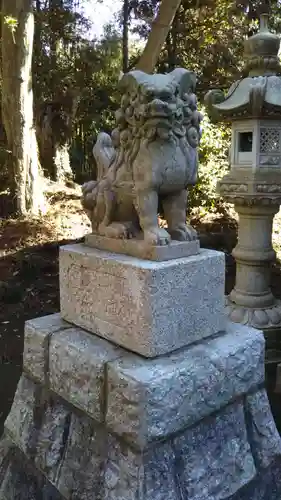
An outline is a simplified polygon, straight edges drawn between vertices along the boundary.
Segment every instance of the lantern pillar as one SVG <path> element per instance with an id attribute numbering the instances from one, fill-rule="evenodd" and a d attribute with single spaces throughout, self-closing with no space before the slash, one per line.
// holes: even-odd
<path id="1" fill-rule="evenodd" d="M 274 204 L 267 206 L 261 204 L 256 206 L 238 205 L 235 204 L 235 209 L 239 215 L 238 236 L 238 243 L 232 254 L 236 261 L 236 281 L 235 286 L 227 299 L 227 309 L 229 317 L 232 321 L 244 324 L 249 324 L 260 329 L 281 327 L 281 313 L 280 302 L 276 300 L 272 293 L 270 285 L 271 279 L 271 267 L 272 263 L 275 259 L 275 252 L 272 247 L 272 227 L 274 215 L 279 211 L 279 205 Z"/>

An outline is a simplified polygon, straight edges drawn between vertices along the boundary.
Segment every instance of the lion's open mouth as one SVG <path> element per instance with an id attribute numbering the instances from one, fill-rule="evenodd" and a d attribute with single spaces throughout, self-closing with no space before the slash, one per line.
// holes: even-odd
<path id="1" fill-rule="evenodd" d="M 150 114 L 150 117 L 153 118 L 158 118 L 156 117 L 167 119 L 171 118 L 171 114 L 169 114 L 159 110 L 160 111 L 155 111 Z"/>

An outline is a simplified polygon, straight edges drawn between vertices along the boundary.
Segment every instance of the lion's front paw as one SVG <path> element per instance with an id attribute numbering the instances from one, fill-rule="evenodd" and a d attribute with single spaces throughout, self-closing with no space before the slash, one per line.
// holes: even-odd
<path id="1" fill-rule="evenodd" d="M 198 239 L 197 232 L 189 225 L 180 225 L 179 227 L 173 228 L 169 231 L 171 236 L 173 240 L 182 241 L 192 241 Z"/>
<path id="2" fill-rule="evenodd" d="M 157 227 L 153 228 L 149 228 L 149 229 L 144 231 L 144 241 L 150 245 L 160 246 L 169 244 L 171 240 L 171 238 L 169 234 L 165 229 Z"/>

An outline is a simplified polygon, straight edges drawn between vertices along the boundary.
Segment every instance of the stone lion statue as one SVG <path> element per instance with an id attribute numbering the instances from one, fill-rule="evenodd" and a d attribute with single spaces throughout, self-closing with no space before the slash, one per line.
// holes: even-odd
<path id="1" fill-rule="evenodd" d="M 201 135 L 200 124 L 202 118 L 197 109 L 197 100 L 195 94 L 196 78 L 194 73 L 179 68 L 168 74 L 149 75 L 139 71 L 133 71 L 123 76 L 120 81 L 120 87 L 122 94 L 121 105 L 116 114 L 116 126 L 111 135 L 100 133 L 93 150 L 98 169 L 97 181 L 87 182 L 83 187 L 82 203 L 91 221 L 93 233 L 115 238 L 142 238 L 150 245 L 166 245 L 172 240 L 194 240 L 197 236 L 195 230 L 186 224 L 187 196 L 187 186 L 195 183 L 197 178 L 198 158 L 197 150 Z M 160 201 L 168 227 L 166 231 L 158 226 L 158 211 Z"/>

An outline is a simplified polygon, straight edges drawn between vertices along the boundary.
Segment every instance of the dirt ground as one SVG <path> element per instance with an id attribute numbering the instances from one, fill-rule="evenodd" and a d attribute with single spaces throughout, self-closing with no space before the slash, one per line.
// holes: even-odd
<path id="1" fill-rule="evenodd" d="M 58 260 L 59 246 L 71 241 L 79 241 L 90 228 L 88 220 L 80 207 L 79 190 L 69 190 L 69 192 L 55 193 L 49 196 L 50 207 L 46 217 L 37 219 L 0 219 L 0 350 L 1 354 L 0 375 L 0 430 L 10 409 L 19 377 L 21 373 L 24 326 L 25 320 L 59 311 L 59 273 Z M 236 232 L 237 224 L 234 212 L 226 215 L 193 213 L 192 221 L 200 234 L 201 246 L 223 250 L 226 257 L 226 292 L 229 293 L 233 286 L 235 277 L 235 264 L 231 255 L 231 251 L 236 241 Z M 277 361 L 275 359 L 268 362 L 268 383 L 270 399 L 278 427 L 281 431 L 281 395 L 274 393 L 275 375 Z M 273 270 L 273 287 L 276 295 L 281 298 L 281 265 L 277 262 Z M 275 221 L 273 238 L 275 247 L 279 251 L 279 238 L 281 223 L 281 214 Z"/>

